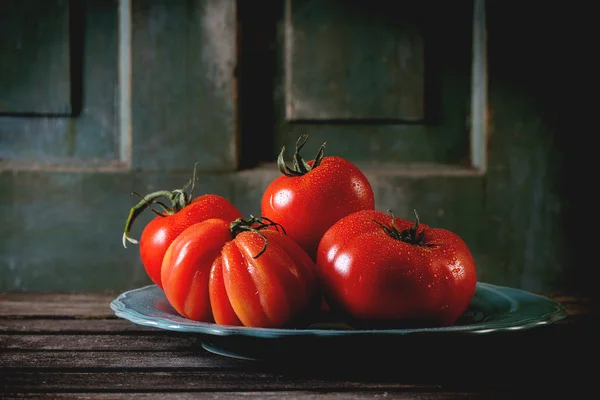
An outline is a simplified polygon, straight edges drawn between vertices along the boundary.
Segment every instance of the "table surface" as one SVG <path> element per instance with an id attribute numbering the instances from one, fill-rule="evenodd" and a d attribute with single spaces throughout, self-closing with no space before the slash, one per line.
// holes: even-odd
<path id="1" fill-rule="evenodd" d="M 155 398 L 266 399 L 358 399 L 367 398 L 436 399 L 459 398 L 510 398 L 560 394 L 572 399 L 584 394 L 597 375 L 598 331 L 591 300 L 563 294 L 545 294 L 567 306 L 568 319 L 529 330 L 453 338 L 425 337 L 409 342 L 403 340 L 397 349 L 392 345 L 362 349 L 345 348 L 336 353 L 301 351 L 307 355 L 262 361 L 234 359 L 209 352 L 202 347 L 200 335 L 141 326 L 115 316 L 109 305 L 118 293 L 0 293 L 0 398 L 72 399 L 77 398 L 108 399 L 126 398 L 137 399 Z"/>

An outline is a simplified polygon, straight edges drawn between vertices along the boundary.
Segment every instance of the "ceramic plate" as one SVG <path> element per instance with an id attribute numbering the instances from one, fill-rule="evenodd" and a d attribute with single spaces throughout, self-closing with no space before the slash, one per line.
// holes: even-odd
<path id="1" fill-rule="evenodd" d="M 255 328 L 228 326 L 191 321 L 179 315 L 168 302 L 162 290 L 155 285 L 151 285 L 125 292 L 112 301 L 110 305 L 116 315 L 141 325 L 176 331 L 200 334 L 201 346 L 212 352 L 228 356 L 252 359 L 263 358 L 274 355 L 280 356 L 291 350 L 306 349 L 306 347 L 332 349 L 332 344 L 342 344 L 341 350 L 365 344 L 365 340 L 382 344 L 388 348 L 409 337 L 422 336 L 433 337 L 450 336 L 469 336 L 503 332 L 520 331 L 548 324 L 566 318 L 567 314 L 563 305 L 548 298 L 518 289 L 478 282 L 475 295 L 468 309 L 454 325 L 447 327 L 392 329 L 355 329 L 345 324 L 334 321 L 328 321 L 326 316 L 321 320 L 303 329 L 281 329 Z"/>

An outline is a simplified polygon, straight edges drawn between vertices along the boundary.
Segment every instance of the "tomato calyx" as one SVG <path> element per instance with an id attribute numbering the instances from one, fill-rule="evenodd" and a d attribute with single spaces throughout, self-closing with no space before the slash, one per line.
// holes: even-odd
<path id="1" fill-rule="evenodd" d="M 300 152 L 302 148 L 305 144 L 308 138 L 308 134 L 302 134 L 298 139 L 296 143 L 296 149 L 293 156 L 293 166 L 291 169 L 284 160 L 285 146 L 283 146 L 277 160 L 277 164 L 280 172 L 289 177 L 301 176 L 307 173 L 311 170 L 319 166 L 323 159 L 326 142 L 322 144 L 313 162 L 312 166 L 305 162 L 303 158 L 301 157 Z"/>
<path id="2" fill-rule="evenodd" d="M 125 225 L 122 241 L 125 248 L 127 242 L 138 244 L 137 240 L 130 237 L 131 228 L 134 222 L 146 209 L 150 209 L 156 216 L 165 217 L 175 214 L 190 204 L 193 198 L 193 194 L 196 178 L 196 163 L 194 167 L 193 177 L 180 189 L 176 189 L 171 191 L 165 190 L 157 191 L 143 196 L 135 192 L 130 193 L 141 198 L 140 202 L 131 208 L 127 219 Z M 171 203 L 168 205 L 158 199 L 165 198 Z M 159 206 L 162 211 L 158 211 L 152 207 L 155 205 Z M 188 188 L 190 189 L 188 194 Z"/>
<path id="3" fill-rule="evenodd" d="M 230 232 L 233 239 L 242 232 L 246 231 L 253 232 L 260 236 L 264 240 L 264 244 L 261 250 L 252 259 L 256 259 L 265 252 L 268 244 L 268 238 L 259 231 L 273 226 L 277 231 L 281 230 L 285 234 L 285 230 L 283 226 L 265 217 L 258 217 L 251 215 L 247 221 L 241 217 L 230 223 Z"/>
<path id="4" fill-rule="evenodd" d="M 425 243 L 425 231 L 418 232 L 420 220 L 417 211 L 413 210 L 415 214 L 415 224 L 411 228 L 400 231 L 394 226 L 395 216 L 391 210 L 387 210 L 391 217 L 391 226 L 389 227 L 378 221 L 374 220 L 373 221 L 380 225 L 389 236 L 393 238 L 413 245 L 431 247 L 441 246 L 441 244 L 433 243 Z"/>

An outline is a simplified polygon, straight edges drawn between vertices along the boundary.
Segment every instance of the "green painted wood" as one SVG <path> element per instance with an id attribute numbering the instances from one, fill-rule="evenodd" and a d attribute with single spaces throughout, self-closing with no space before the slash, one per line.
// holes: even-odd
<path id="1" fill-rule="evenodd" d="M 63 164 L 75 160 L 112 160 L 117 158 L 120 138 L 117 128 L 117 89 L 118 85 L 117 68 L 117 1 L 86 0 L 79 2 L 72 2 L 73 23 L 76 28 L 74 33 L 81 32 L 80 36 L 75 36 L 70 39 L 74 55 L 73 66 L 77 59 L 81 57 L 80 73 L 76 68 L 71 71 L 74 85 L 81 77 L 82 86 L 81 111 L 70 117 L 58 117 L 0 116 L 0 159 L 13 161 L 33 167 L 37 164 Z M 56 68 L 63 69 L 63 62 L 59 60 L 58 65 L 52 62 L 44 67 L 44 71 L 52 71 Z M 18 2 L 23 7 L 31 4 Z M 61 80 L 60 73 L 56 79 Z"/>
<path id="2" fill-rule="evenodd" d="M 585 150 L 593 124 L 584 123 L 577 91 L 590 76 L 568 57 L 556 58 L 556 43 L 580 43 L 576 31 L 556 30 L 553 21 L 565 11 L 558 6 L 547 6 L 539 19 L 540 7 L 520 4 L 519 13 L 514 13 L 515 2 L 490 2 L 488 14 L 489 118 L 488 169 L 484 175 L 472 174 L 459 166 L 468 164 L 468 136 L 453 136 L 448 120 L 465 122 L 468 60 L 458 60 L 465 49 L 452 45 L 450 38 L 469 37 L 470 24 L 457 23 L 470 14 L 456 3 L 430 15 L 427 27 L 442 23 L 440 30 L 424 30 L 425 68 L 437 68 L 440 81 L 442 106 L 432 124 L 363 124 L 336 123 L 276 125 L 285 119 L 283 114 L 274 114 L 285 105 L 284 97 L 271 98 L 273 86 L 259 84 L 267 81 L 269 68 L 274 68 L 278 42 L 257 38 L 262 31 L 274 31 L 277 9 L 254 25 L 256 38 L 240 42 L 262 48 L 245 48 L 244 55 L 262 54 L 266 73 L 253 75 L 241 65 L 241 77 L 261 79 L 246 88 L 241 100 L 246 106 L 241 153 L 264 146 L 273 149 L 253 161 L 272 161 L 283 144 L 292 149 L 299 131 L 310 133 L 305 154 L 310 159 L 323 141 L 327 141 L 326 155 L 341 155 L 362 166 L 374 188 L 377 210 L 393 209 L 396 215 L 411 219 L 416 208 L 424 223 L 457 231 L 473 251 L 481 281 L 539 291 L 594 292 L 593 265 L 587 259 L 591 239 L 582 233 L 593 210 L 588 203 L 596 198 L 588 193 L 589 185 L 579 183 L 579 177 L 594 170 Z M 0 171 L 0 291 L 124 290 L 150 283 L 142 269 L 135 245 L 123 250 L 120 237 L 128 210 L 137 200 L 129 192 L 147 193 L 154 190 L 179 188 L 190 178 L 193 162 L 209 153 L 203 166 L 208 169 L 215 159 L 229 160 L 228 144 L 233 135 L 228 112 L 209 134 L 199 129 L 195 139 L 182 127 L 187 117 L 202 122 L 205 118 L 186 112 L 185 96 L 181 96 L 181 80 L 166 78 L 184 73 L 176 51 L 169 53 L 165 43 L 155 58 L 150 57 L 150 41 L 176 43 L 188 37 L 181 25 L 193 24 L 185 30 L 197 39 L 198 15 L 223 2 L 185 3 L 194 12 L 184 14 L 181 3 L 170 5 L 163 2 L 134 2 L 134 48 L 132 84 L 134 89 L 134 169 L 127 171 Z M 244 170 L 201 172 L 197 193 L 218 193 L 231 199 L 245 214 L 258 213 L 263 190 L 279 173 L 272 164 Z M 440 60 L 431 67 L 427 42 L 448 39 Z M 221 85 L 222 92 L 201 95 L 218 109 L 217 95 L 234 105 L 229 85 Z M 46 159 L 54 147 L 29 138 L 29 144 L 49 149 L 30 156 Z M 23 124 L 40 124 L 41 132 L 53 132 L 56 124 L 22 120 Z M 106 10 L 113 3 L 89 1 L 85 7 Z M 3 158 L 10 147 L 0 129 L 0 149 Z M 102 26 L 91 22 L 107 15 L 100 11 L 86 21 L 88 28 Z M 133 237 L 138 237 L 148 214 L 135 223 Z M 197 139 L 215 141 L 214 147 L 195 146 Z M 167 23 L 173 14 L 180 23 L 160 27 L 160 17 Z M 80 145 L 93 146 L 95 138 L 85 136 Z M 432 92 L 426 90 L 426 122 Z M 116 129 L 108 123 L 105 132 L 116 136 Z M 254 133 L 264 141 L 250 146 Z M 271 131 L 249 129 L 274 125 Z M 239 18 L 252 18 L 252 13 L 247 10 Z M 548 84 L 547 76 L 563 77 Z M 166 77 L 153 81 L 163 69 Z M 421 161 L 432 162 L 427 172 Z M 260 59 L 250 64 L 255 69 L 260 66 Z M 8 119 L 1 117 L 0 128 Z"/>
<path id="3" fill-rule="evenodd" d="M 182 186 L 189 176 L 182 174 L 152 173 L 68 173 L 23 172 L 0 174 L 1 187 L 13 188 L 12 198 L 2 197 L 0 219 L 5 221 L 3 236 L 8 235 L 11 239 L 2 241 L 6 252 L 0 259 L 0 290 L 22 290 L 41 291 L 64 290 L 123 290 L 151 283 L 148 279 L 139 260 L 138 246 L 130 244 L 126 250 L 121 245 L 121 235 L 128 210 L 138 199 L 128 194 L 133 190 L 144 193 L 164 188 L 173 189 Z M 486 229 L 486 235 L 482 235 L 482 226 L 496 227 L 493 216 L 486 216 L 485 200 L 485 179 L 477 176 L 452 176 L 421 178 L 382 174 L 379 169 L 364 169 L 374 188 L 377 209 L 384 211 L 390 209 L 399 217 L 412 219 L 416 208 L 422 222 L 431 226 L 442 227 L 456 231 L 472 249 L 478 268 L 478 275 L 481 281 L 500 284 L 507 283 L 515 284 L 514 279 L 522 279 L 518 271 L 507 277 L 507 265 L 513 254 L 497 244 L 512 240 L 512 232 L 502 229 Z M 246 215 L 260 213 L 260 202 L 264 189 L 280 173 L 273 167 L 234 173 L 201 175 L 196 194 L 215 193 L 227 197 Z M 522 287 L 548 290 L 561 287 L 548 281 L 541 286 L 539 278 L 536 282 L 524 280 L 517 282 Z M 133 237 L 139 237 L 142 228 L 152 216 L 149 212 L 137 221 L 132 232 Z M 529 260 L 528 268 L 544 271 L 547 266 L 544 259 Z M 552 241 L 550 236 L 543 245 L 550 245 L 558 252 L 562 243 Z M 43 203 L 38 200 L 38 192 L 45 193 Z M 532 241 L 530 251 L 539 251 Z"/>
<path id="4" fill-rule="evenodd" d="M 418 121 L 424 117 L 424 58 L 423 37 L 414 10 L 409 2 L 374 2 L 366 9 L 361 2 L 333 0 L 289 0 L 287 4 L 285 38 L 285 50 L 286 120 L 329 120 L 378 119 Z"/>
<path id="5" fill-rule="evenodd" d="M 282 20 L 278 43 L 278 82 L 275 88 L 275 98 L 286 100 L 276 102 L 275 147 L 290 146 L 304 131 L 315 137 L 305 147 L 308 153 L 315 153 L 325 137 L 337 153 L 357 161 L 375 161 L 402 164 L 419 162 L 469 166 L 469 133 L 467 125 L 469 109 L 472 21 L 472 3 L 450 4 L 437 2 L 432 8 L 401 2 L 376 1 L 364 8 L 361 2 L 315 1 L 290 1 L 282 12 L 285 16 L 273 18 Z M 339 89 L 327 90 L 330 81 Z M 457 18 L 445 18 L 450 13 Z M 395 62 L 389 61 L 393 53 Z M 387 66 L 388 71 L 378 71 Z"/>
<path id="6" fill-rule="evenodd" d="M 199 171 L 230 171 L 237 167 L 235 88 L 234 70 L 236 59 L 235 0 L 142 1 L 133 1 L 132 8 L 133 17 L 132 34 L 133 81 L 132 85 L 133 167 L 143 169 L 188 171 L 197 161 Z"/>
<path id="7" fill-rule="evenodd" d="M 69 115 L 72 110 L 71 99 L 69 1 L 65 0 L 42 1 L 38 0 L 5 0 L 0 5 L 0 114 L 42 114 Z"/>
<path id="8" fill-rule="evenodd" d="M 190 177 L 192 173 L 179 175 L 140 173 L 101 173 L 53 172 L 38 171 L 34 172 L 6 172 L 0 174 L 0 188 L 7 188 L 11 191 L 2 190 L 0 213 L 3 252 L 0 263 L 0 289 L 35 290 L 43 291 L 80 288 L 85 290 L 120 289 L 150 283 L 141 267 L 137 245 L 131 245 L 125 250 L 120 242 L 128 210 L 140 200 L 130 192 L 148 193 L 160 189 L 174 189 L 182 187 Z M 217 176 L 202 176 L 196 187 L 196 194 L 212 192 L 231 198 L 231 181 Z M 142 228 L 153 214 L 149 213 L 138 220 L 132 232 L 134 237 L 139 237 Z M 248 203 L 242 199 L 239 203 L 249 213 Z M 43 201 L 39 200 L 43 192 Z"/>

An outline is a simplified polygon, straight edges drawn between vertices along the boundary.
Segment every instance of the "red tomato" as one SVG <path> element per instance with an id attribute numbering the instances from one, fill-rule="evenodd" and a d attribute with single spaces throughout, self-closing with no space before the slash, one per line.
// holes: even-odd
<path id="1" fill-rule="evenodd" d="M 177 312 L 188 319 L 227 325 L 276 328 L 289 326 L 310 315 L 310 311 L 317 309 L 321 297 L 318 289 L 314 263 L 297 243 L 280 231 L 267 229 L 272 224 L 256 224 L 257 218 L 247 221 L 240 219 L 230 223 L 221 219 L 209 219 L 186 228 L 169 246 L 162 264 L 162 280 L 166 297 Z"/>
<path id="2" fill-rule="evenodd" d="M 278 161 L 279 169 L 284 175 L 277 178 L 267 187 L 262 197 L 261 208 L 262 215 L 282 225 L 289 236 L 293 239 L 315 260 L 317 247 L 322 236 L 328 228 L 341 218 L 356 211 L 374 208 L 374 195 L 371 185 L 363 173 L 353 164 L 347 160 L 339 157 L 323 157 L 324 143 L 315 159 L 306 163 L 300 156 L 300 151 L 306 141 L 306 135 L 302 135 L 297 142 L 294 157 L 294 169 L 288 168 L 283 159 L 285 146 L 279 155 Z"/>
<path id="3" fill-rule="evenodd" d="M 475 292 L 476 284 L 476 270 L 473 258 L 465 242 L 451 231 L 419 224 L 418 215 L 415 223 L 373 210 L 354 213 L 341 219 L 325 233 L 318 248 L 317 271 L 324 295 L 331 308 L 360 323 L 435 326 L 447 326 L 453 324 L 467 308 Z"/>
<path id="4" fill-rule="evenodd" d="M 167 197 L 171 202 L 171 207 L 163 206 L 162 212 L 147 224 L 142 232 L 139 242 L 140 248 L 140 258 L 147 274 L 156 285 L 163 289 L 161 278 L 161 267 L 164 255 L 171 242 L 186 228 L 193 224 L 212 218 L 220 218 L 230 222 L 242 217 L 240 211 L 224 197 L 212 194 L 206 194 L 193 199 L 191 194 L 186 193 L 184 189 L 171 192 L 165 191 L 155 192 L 144 197 L 136 206 L 131 209 L 129 217 L 126 223 L 123 239 L 123 244 L 126 248 L 126 242 L 139 243 L 128 236 L 134 220 L 146 209 L 155 204 L 163 204 L 158 202 L 159 197 Z"/>

